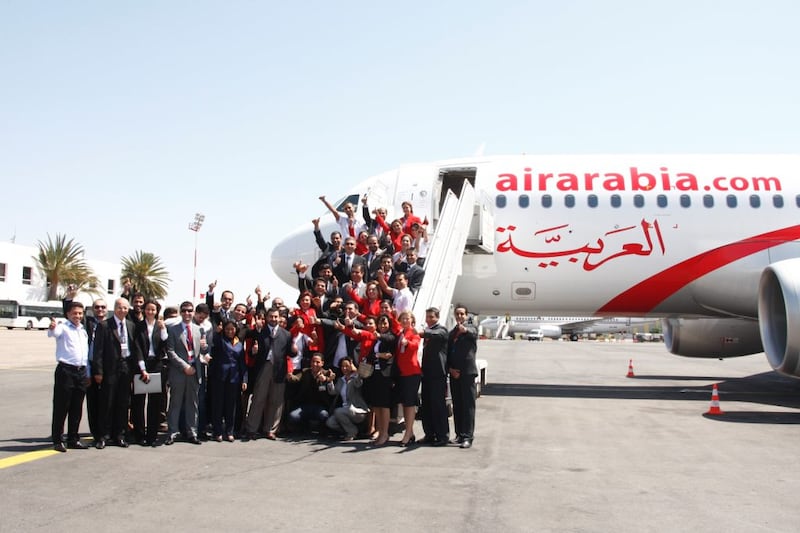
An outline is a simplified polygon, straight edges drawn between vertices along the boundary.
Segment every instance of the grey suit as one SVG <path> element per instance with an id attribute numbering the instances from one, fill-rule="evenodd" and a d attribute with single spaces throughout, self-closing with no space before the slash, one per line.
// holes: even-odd
<path id="1" fill-rule="evenodd" d="M 201 356 L 208 354 L 208 345 L 203 349 L 199 348 L 201 336 L 200 327 L 193 322 L 188 325 L 191 329 L 193 344 L 191 348 L 193 355 L 190 360 L 184 322 L 168 327 L 167 352 L 169 363 L 170 401 L 168 412 L 168 424 L 170 437 L 179 434 L 179 425 L 181 409 L 185 411 L 186 428 L 190 438 L 197 437 L 198 411 L 198 394 L 202 372 Z M 193 366 L 195 370 L 195 375 L 186 375 L 185 370 Z"/>
<path id="2" fill-rule="evenodd" d="M 347 437 L 355 437 L 358 431 L 356 424 L 361 423 L 365 418 L 369 410 L 369 407 L 363 396 L 362 391 L 363 379 L 355 374 L 348 382 L 343 376 L 337 379 L 335 388 L 332 392 L 336 397 L 335 404 L 341 405 L 334 409 L 332 414 L 326 421 L 327 428 L 337 431 L 343 431 Z M 341 393 L 345 386 L 348 405 L 342 405 L 341 398 Z"/>

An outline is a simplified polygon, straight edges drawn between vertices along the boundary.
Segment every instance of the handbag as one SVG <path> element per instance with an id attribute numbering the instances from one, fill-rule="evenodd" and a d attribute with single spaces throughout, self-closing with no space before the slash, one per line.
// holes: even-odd
<path id="1" fill-rule="evenodd" d="M 374 369 L 374 365 L 368 362 L 367 362 L 366 358 L 359 363 L 357 372 L 360 377 L 364 379 L 371 377 L 373 373 Z"/>

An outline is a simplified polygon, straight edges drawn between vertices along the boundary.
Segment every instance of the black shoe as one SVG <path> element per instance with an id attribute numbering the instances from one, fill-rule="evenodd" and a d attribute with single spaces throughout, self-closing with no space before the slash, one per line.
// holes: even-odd
<path id="1" fill-rule="evenodd" d="M 425 445 L 433 445 L 438 440 L 434 438 L 429 436 L 426 436 L 420 440 L 419 443 Z"/>
<path id="2" fill-rule="evenodd" d="M 69 441 L 67 445 L 68 448 L 73 449 L 87 449 L 88 447 L 79 440 L 74 440 L 76 441 Z"/>
<path id="3" fill-rule="evenodd" d="M 472 440 L 468 439 L 463 439 L 463 440 L 460 445 L 460 448 L 465 449 L 467 449 L 472 447 Z"/>
<path id="4" fill-rule="evenodd" d="M 57 442 L 53 444 L 53 449 L 58 452 L 66 452 L 67 450 L 63 443 L 61 442 Z"/>
<path id="5" fill-rule="evenodd" d="M 117 446 L 125 448 L 129 447 L 129 445 L 125 438 L 121 437 L 115 440 L 115 442 Z"/>
<path id="6" fill-rule="evenodd" d="M 451 441 L 452 443 L 456 444 L 460 444 L 464 442 L 464 437 L 460 436 L 457 437 Z"/>
<path id="7" fill-rule="evenodd" d="M 445 446 L 448 444 L 447 440 L 436 439 L 431 445 L 435 447 L 440 447 Z"/>
<path id="8" fill-rule="evenodd" d="M 399 447 L 407 447 L 416 443 L 416 438 L 413 434 L 412 437 L 406 442 L 400 441 L 399 445 L 401 446 Z"/>
<path id="9" fill-rule="evenodd" d="M 201 444 L 201 442 L 196 436 L 192 436 L 186 441 L 192 444 L 199 445 Z"/>
<path id="10" fill-rule="evenodd" d="M 153 445 L 155 441 L 151 441 L 150 439 L 145 438 L 140 441 L 139 442 L 140 445 L 144 447 L 149 447 Z"/>
<path id="11" fill-rule="evenodd" d="M 105 448 L 106 446 L 106 441 L 104 438 L 100 438 L 102 439 L 97 440 L 95 444 L 96 449 L 101 450 Z"/>
<path id="12" fill-rule="evenodd" d="M 168 446 L 174 444 L 174 437 L 173 435 L 169 435 L 164 442 L 164 444 Z"/>

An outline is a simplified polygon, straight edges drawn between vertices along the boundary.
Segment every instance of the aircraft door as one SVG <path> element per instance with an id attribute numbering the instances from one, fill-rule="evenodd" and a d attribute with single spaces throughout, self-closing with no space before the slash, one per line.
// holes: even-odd
<path id="1" fill-rule="evenodd" d="M 368 204 L 371 211 L 381 207 L 389 209 L 392 204 L 392 199 L 397 181 L 397 171 L 393 170 L 380 175 L 371 181 L 365 193 L 368 198 Z M 359 199 L 359 219 L 362 205 Z M 370 213 L 370 217 L 374 217 L 374 213 Z M 391 216 L 391 208 L 389 215 Z"/>
<path id="2" fill-rule="evenodd" d="M 399 172 L 397 192 L 389 214 L 389 220 L 403 216 L 401 204 L 406 200 L 412 204 L 414 214 L 424 221 L 427 217 L 430 222 L 434 217 L 432 202 L 434 185 L 437 180 L 437 169 L 430 165 L 410 165 L 401 168 Z"/>

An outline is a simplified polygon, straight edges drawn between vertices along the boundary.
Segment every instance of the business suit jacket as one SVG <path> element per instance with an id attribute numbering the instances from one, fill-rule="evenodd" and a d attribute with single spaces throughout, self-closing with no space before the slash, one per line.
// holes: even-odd
<path id="1" fill-rule="evenodd" d="M 255 356 L 254 376 L 258 376 L 266 363 L 270 348 L 273 350 L 273 382 L 278 383 L 284 383 L 286 379 L 287 369 L 287 363 L 286 358 L 293 356 L 292 347 L 293 346 L 291 334 L 285 329 L 277 325 L 274 339 L 270 334 L 270 328 L 267 324 L 260 332 L 257 332 L 258 352 Z"/>
<path id="2" fill-rule="evenodd" d="M 457 326 L 450 332 L 448 337 L 447 360 L 447 367 L 455 369 L 460 371 L 462 375 L 477 376 L 478 370 L 476 362 L 477 340 L 477 330 L 474 326 L 465 324 L 466 332 L 459 334 Z"/>
<path id="3" fill-rule="evenodd" d="M 161 372 L 166 355 L 166 339 L 162 340 L 161 331 L 156 324 L 153 329 L 152 335 L 148 335 L 147 321 L 144 320 L 135 324 L 135 347 L 137 351 L 137 358 L 145 361 L 145 366 L 148 373 L 155 372 Z M 148 357 L 151 345 L 153 347 L 154 357 Z"/>
<path id="4" fill-rule="evenodd" d="M 105 380 L 112 379 L 121 374 L 134 374 L 138 369 L 138 361 L 141 361 L 141 353 L 135 349 L 135 327 L 133 322 L 126 318 L 124 321 L 127 341 L 130 353 L 128 359 L 123 361 L 121 348 L 119 331 L 114 315 L 98 324 L 95 334 L 92 362 L 92 375 L 103 375 Z"/>
<path id="5" fill-rule="evenodd" d="M 235 346 L 221 335 L 215 335 L 211 361 L 208 366 L 209 379 L 221 382 L 239 385 L 243 382 L 247 383 L 247 368 L 244 361 L 244 342 L 237 342 Z"/>
<path id="6" fill-rule="evenodd" d="M 422 373 L 425 378 L 446 377 L 447 373 L 447 355 L 448 333 L 447 329 L 438 323 L 432 327 L 425 329 L 422 335 L 424 341 L 422 361 Z"/>
<path id="7" fill-rule="evenodd" d="M 339 263 L 333 267 L 333 273 L 341 286 L 348 282 L 351 278 L 350 273 L 352 266 L 361 265 L 365 272 L 367 271 L 367 265 L 364 257 L 354 253 L 352 256 L 352 263 L 349 268 L 346 261 L 346 254 L 342 251 L 339 255 Z"/>
<path id="8" fill-rule="evenodd" d="M 198 381 L 201 381 L 202 371 L 201 355 L 208 355 L 210 345 L 213 340 L 210 331 L 205 331 L 207 345 L 205 349 L 201 350 L 200 343 L 201 333 L 200 331 L 201 327 L 192 321 L 190 325 L 192 334 L 194 359 L 192 363 L 189 363 L 187 338 L 184 329 L 183 322 L 168 327 L 168 337 L 166 347 L 168 359 L 171 370 L 178 370 L 182 375 L 185 369 L 194 364 Z"/>
<path id="9" fill-rule="evenodd" d="M 332 408 L 342 406 L 342 402 L 341 393 L 342 389 L 346 387 L 348 401 L 352 407 L 354 413 L 366 414 L 369 410 L 369 406 L 364 398 L 362 391 L 363 389 L 363 379 L 357 374 L 347 382 L 343 377 L 337 377 L 333 393 L 335 396 Z"/>
<path id="10" fill-rule="evenodd" d="M 425 272 L 423 268 L 415 264 L 408 266 L 405 272 L 408 280 L 408 286 L 412 293 L 416 294 L 422 284 Z"/>

